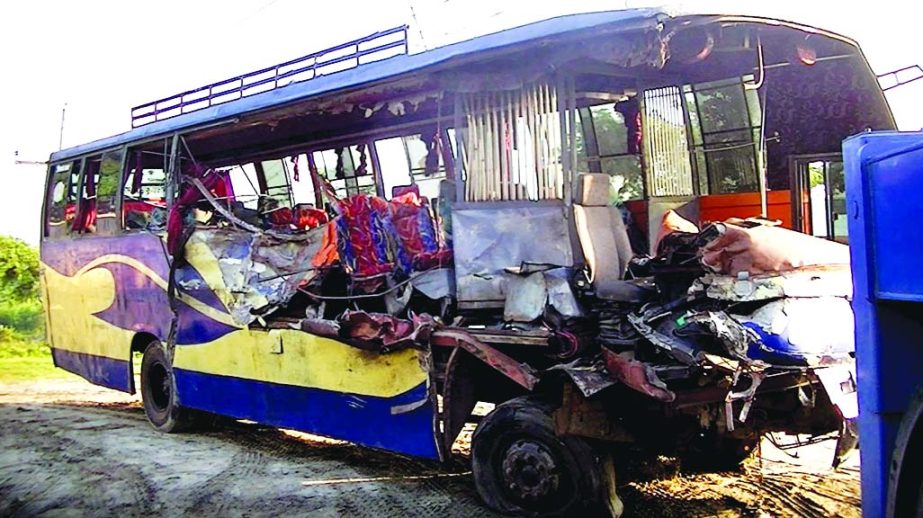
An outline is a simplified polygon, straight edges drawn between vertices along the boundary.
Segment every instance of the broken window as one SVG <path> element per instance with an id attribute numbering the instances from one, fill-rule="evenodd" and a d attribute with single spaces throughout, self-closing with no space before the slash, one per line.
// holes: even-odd
<path id="1" fill-rule="evenodd" d="M 313 159 L 317 168 L 318 175 L 329 183 L 339 199 L 362 193 L 372 195 L 376 195 L 377 190 L 366 144 L 358 144 L 349 146 L 314 152 Z"/>
<path id="2" fill-rule="evenodd" d="M 241 204 L 244 208 L 256 211 L 259 207 L 260 193 L 257 177 L 256 170 L 252 163 L 231 166 L 228 171 L 235 196 L 235 201 Z"/>
<path id="3" fill-rule="evenodd" d="M 636 126 L 638 112 L 636 98 L 619 103 L 610 103 L 593 106 L 579 110 L 581 122 L 578 126 L 578 141 L 587 138 L 595 139 L 596 154 L 589 155 L 587 147 L 583 142 L 578 142 L 578 172 L 600 172 L 610 175 L 613 188 L 613 194 L 620 201 L 643 199 L 644 193 L 644 185 L 639 144 L 639 130 Z"/>
<path id="4" fill-rule="evenodd" d="M 385 197 L 390 199 L 393 193 L 393 188 L 414 184 L 418 187 L 421 196 L 431 199 L 439 197 L 439 184 L 446 176 L 446 170 L 442 155 L 442 146 L 441 137 L 437 142 L 434 132 L 426 136 L 420 133 L 375 141 L 376 150 L 380 165 Z"/>
<path id="5" fill-rule="evenodd" d="M 309 205 L 313 207 L 318 207 L 317 193 L 315 191 L 313 180 L 310 173 L 310 169 L 306 154 L 300 154 L 288 159 L 291 171 L 291 195 L 296 206 L 303 205 Z"/>
<path id="6" fill-rule="evenodd" d="M 287 207 L 291 208 L 293 205 L 289 175 L 287 165 L 283 159 L 275 159 L 261 161 L 257 170 L 261 185 L 261 190 L 267 199 L 272 200 L 273 205 L 280 207 Z"/>
<path id="7" fill-rule="evenodd" d="M 52 172 L 48 188 L 47 215 L 46 236 L 52 238 L 64 237 L 69 234 L 73 222 L 76 215 L 76 205 L 78 184 L 79 180 L 80 160 L 53 165 Z"/>
<path id="8" fill-rule="evenodd" d="M 86 159 L 82 183 L 82 189 L 73 230 L 83 233 L 90 233 L 104 235 L 112 235 L 118 233 L 118 219 L 116 213 L 117 196 L 121 174 L 121 167 L 124 150 L 111 151 Z"/>
<path id="9" fill-rule="evenodd" d="M 390 200 L 394 188 L 412 184 L 411 171 L 403 136 L 375 141 L 376 150 L 381 169 L 381 174 L 385 197 Z"/>
<path id="10" fill-rule="evenodd" d="M 117 200 L 119 187 L 121 179 L 122 163 L 124 156 L 124 148 L 118 150 L 107 152 L 102 155 L 99 172 L 95 179 L 96 201 L 96 218 L 95 233 L 102 235 L 113 235 L 119 232 L 119 220 L 117 212 Z"/>
<path id="11" fill-rule="evenodd" d="M 165 140 L 129 149 L 126 159 L 122 208 L 124 228 L 128 230 L 144 230 L 158 231 L 163 230 L 166 224 L 166 200 L 167 172 L 169 157 L 169 141 Z"/>
<path id="12" fill-rule="evenodd" d="M 760 166 L 758 147 L 761 137 L 761 111 L 757 91 L 745 88 L 745 81 L 752 80 L 752 76 L 684 86 L 683 90 L 689 115 L 696 165 L 700 179 L 700 192 L 718 194 L 744 192 L 759 191 L 758 173 Z"/>

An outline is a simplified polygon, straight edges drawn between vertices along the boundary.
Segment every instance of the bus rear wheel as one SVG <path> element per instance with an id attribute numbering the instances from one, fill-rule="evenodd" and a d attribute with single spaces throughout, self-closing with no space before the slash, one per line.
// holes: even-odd
<path id="1" fill-rule="evenodd" d="M 514 399 L 499 405 L 481 421 L 472 438 L 472 465 L 474 480 L 478 493 L 488 506 L 500 512 L 530 516 L 570 516 L 597 505 L 600 492 L 599 476 L 592 450 L 585 442 L 576 438 L 555 436 L 551 416 L 552 406 L 531 396 Z"/>
<path id="2" fill-rule="evenodd" d="M 143 354 L 141 369 L 141 391 L 144 409 L 148 420 L 155 429 L 164 433 L 179 432 L 187 429 L 192 425 L 193 415 L 190 411 L 179 406 L 176 395 L 176 386 L 172 368 L 162 345 L 157 340 L 148 345 Z"/>

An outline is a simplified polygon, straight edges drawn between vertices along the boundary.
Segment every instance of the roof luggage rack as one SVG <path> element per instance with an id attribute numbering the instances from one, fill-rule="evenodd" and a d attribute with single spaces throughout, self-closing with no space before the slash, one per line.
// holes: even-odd
<path id="1" fill-rule="evenodd" d="M 131 119 L 133 128 L 252 95 L 268 91 L 294 83 L 311 80 L 319 76 L 327 75 L 397 55 L 408 54 L 407 35 L 407 24 L 382 31 L 282 63 L 137 106 L 131 108 Z"/>

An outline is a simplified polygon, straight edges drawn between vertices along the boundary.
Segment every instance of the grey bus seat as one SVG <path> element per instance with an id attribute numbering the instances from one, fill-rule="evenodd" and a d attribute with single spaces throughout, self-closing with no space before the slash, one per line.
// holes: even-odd
<path id="1" fill-rule="evenodd" d="M 619 207 L 609 206 L 609 175 L 599 173 L 586 173 L 578 175 L 578 189 L 575 197 L 574 212 L 577 233 L 589 272 L 589 278 L 599 299 L 632 302 L 642 295 L 637 284 L 622 280 L 633 253 L 627 231 Z"/>

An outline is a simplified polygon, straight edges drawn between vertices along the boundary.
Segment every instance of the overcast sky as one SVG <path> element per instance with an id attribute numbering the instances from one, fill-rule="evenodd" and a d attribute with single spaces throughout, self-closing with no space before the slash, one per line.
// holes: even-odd
<path id="1" fill-rule="evenodd" d="M 308 2 L 297 0 L 255 0 L 59 1 L 34 0 L 0 3 L 0 70 L 4 70 L 0 99 L 0 234 L 10 234 L 37 244 L 44 166 L 16 164 L 16 159 L 41 161 L 58 148 L 61 108 L 67 103 L 63 145 L 68 147 L 129 130 L 131 106 L 276 63 L 382 29 L 406 23 L 411 25 L 411 50 L 415 52 L 478 35 L 569 12 L 665 5 L 672 12 L 751 14 L 787 19 L 839 32 L 858 40 L 876 73 L 923 62 L 923 46 L 917 44 L 918 17 L 913 3 L 890 0 L 856 3 L 859 8 L 842 1 L 775 0 L 768 2 L 713 0 L 669 2 L 574 0 L 567 2 L 492 0 L 416 0 Z M 889 99 L 901 129 L 923 129 L 923 80 L 890 92 Z"/>

